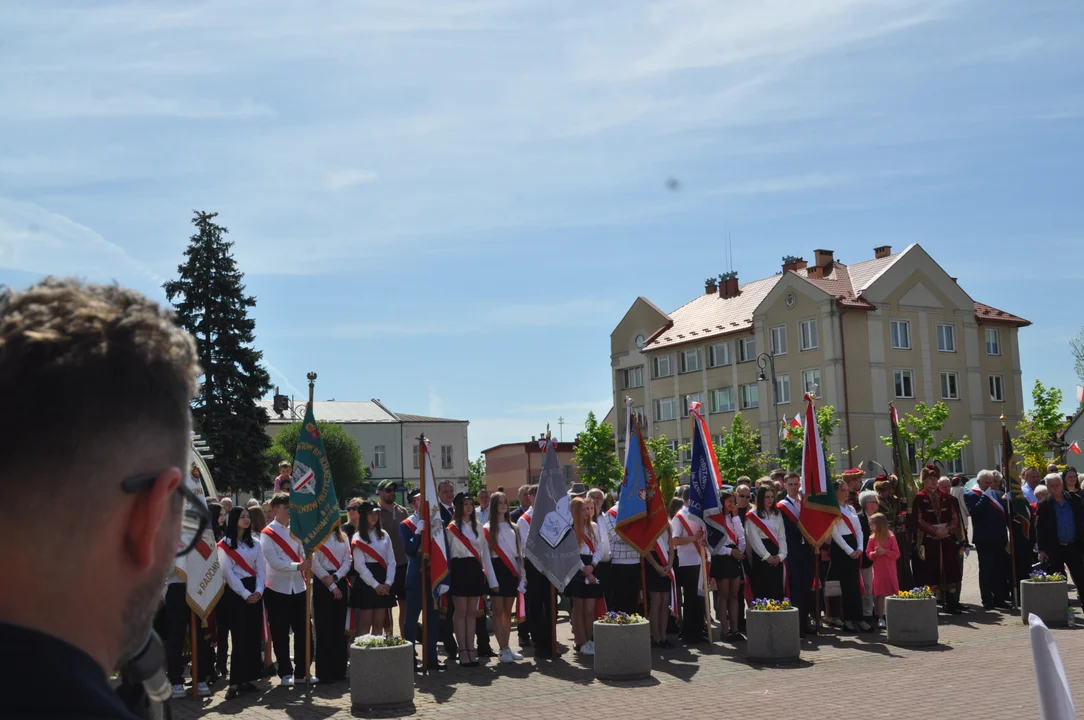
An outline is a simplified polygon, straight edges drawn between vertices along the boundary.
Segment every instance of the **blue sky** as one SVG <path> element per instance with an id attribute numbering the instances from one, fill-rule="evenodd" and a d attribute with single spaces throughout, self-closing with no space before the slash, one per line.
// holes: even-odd
<path id="1" fill-rule="evenodd" d="M 867 259 L 876 245 L 921 243 L 977 299 L 1028 318 L 1022 360 L 1026 389 L 1039 377 L 1071 394 L 1075 381 L 1068 341 L 1084 324 L 1080 301 L 1084 239 L 1084 5 L 1074 2 L 809 0 L 805 2 L 472 0 L 295 3 L 282 0 L 24 3 L 0 0 L 5 29 L 0 62 L 0 281 L 19 287 L 49 273 L 119 281 L 156 296 L 181 259 L 193 208 L 219 211 L 257 304 L 257 341 L 279 386 L 301 390 L 307 370 L 319 372 L 318 398 L 381 399 L 395 411 L 469 419 L 471 455 L 495 443 L 525 438 L 562 416 L 570 439 L 589 411 L 610 408 L 609 333 L 638 294 L 671 311 L 701 291 L 703 277 L 725 271 L 724 237 L 732 236 L 734 264 L 744 281 L 775 273 L 782 255 L 829 247 L 843 263 Z M 665 189 L 668 177 L 681 179 L 679 192 Z"/>

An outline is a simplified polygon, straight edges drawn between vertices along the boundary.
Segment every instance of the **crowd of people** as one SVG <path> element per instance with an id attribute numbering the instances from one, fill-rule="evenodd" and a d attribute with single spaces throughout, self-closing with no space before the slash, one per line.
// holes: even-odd
<path id="1" fill-rule="evenodd" d="M 1069 572 L 1078 588 L 1084 579 L 1084 498 L 1075 468 L 1051 469 L 1042 482 L 1035 467 L 1024 470 L 1022 493 L 1031 506 L 1031 518 L 1013 516 L 1000 472 L 983 469 L 969 490 L 963 476 L 947 477 L 928 465 L 910 507 L 901 499 L 896 476 L 865 477 L 859 469 L 845 471 L 837 487 L 840 518 L 821 547 L 813 548 L 801 529 L 801 476 L 780 471 L 756 481 L 743 477 L 721 492 L 724 531 L 712 547 L 706 525 L 687 508 L 689 487 L 680 487 L 668 507 L 670 523 L 649 552 L 642 555 L 616 532 L 617 506 L 604 491 L 573 482 L 567 494 L 582 567 L 560 594 L 565 600 L 577 655 L 594 655 L 593 621 L 607 611 L 643 614 L 651 623 L 652 645 L 671 648 L 673 634 L 686 644 L 708 643 L 710 616 L 719 623 L 723 643 L 742 643 L 747 603 L 755 599 L 787 600 L 799 611 L 801 636 L 833 629 L 871 633 L 885 628 L 884 599 L 912 586 L 929 586 L 946 614 L 967 612 L 960 600 L 964 556 L 973 549 L 978 552 L 980 597 L 984 610 L 1010 610 L 1013 586 L 1037 568 Z M 438 645 L 461 667 L 477 667 L 484 656 L 509 664 L 524 658 L 511 644 L 514 625 L 520 650 L 531 647 L 537 660 L 555 657 L 550 583 L 525 555 L 538 486 L 522 486 L 514 504 L 504 492 L 456 493 L 451 481 L 439 483 L 440 514 L 448 549 L 449 573 L 439 602 L 423 603 L 421 541 L 425 528 L 416 488 L 406 495 L 410 509 L 395 503 L 401 489 L 393 480 L 379 485 L 377 503 L 354 497 L 347 504 L 347 523 L 334 531 L 309 561 L 289 531 L 289 463 L 283 463 L 278 491 L 264 507 L 256 500 L 235 508 L 229 498 L 211 504 L 227 586 L 212 632 L 200 637 L 197 690 L 205 696 L 216 677 L 228 677 L 227 699 L 255 688 L 254 682 L 273 673 L 289 688 L 297 677 L 332 684 L 347 679 L 347 645 L 356 634 L 398 634 L 418 646 L 420 613 L 429 606 L 428 670 L 444 670 Z M 167 586 L 158 626 L 167 641 L 170 679 L 176 696 L 183 696 L 181 653 L 188 622 L 183 586 L 175 576 Z M 304 592 L 312 581 L 315 675 L 305 665 Z M 486 624 L 491 617 L 496 653 Z M 416 671 L 424 669 L 416 649 Z"/>

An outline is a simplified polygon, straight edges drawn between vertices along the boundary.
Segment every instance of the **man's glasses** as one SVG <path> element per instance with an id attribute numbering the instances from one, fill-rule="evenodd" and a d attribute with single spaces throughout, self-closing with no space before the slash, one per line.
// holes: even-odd
<path id="1" fill-rule="evenodd" d="M 176 556 L 180 557 L 188 554 L 197 546 L 206 530 L 210 527 L 212 520 L 210 512 L 203 498 L 193 492 L 183 481 L 178 486 L 177 491 L 184 500 L 184 511 L 182 519 L 181 540 Z M 123 480 L 121 486 L 124 493 L 133 494 L 144 492 L 149 489 L 157 478 L 158 474 L 148 474 L 136 476 Z"/>

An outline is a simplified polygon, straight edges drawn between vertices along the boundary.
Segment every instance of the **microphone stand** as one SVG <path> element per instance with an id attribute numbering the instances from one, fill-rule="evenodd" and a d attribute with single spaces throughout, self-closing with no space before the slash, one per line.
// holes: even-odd
<path id="1" fill-rule="evenodd" d="M 164 674 L 165 662 L 165 651 L 161 640 L 155 632 L 151 630 L 142 648 L 131 658 L 124 663 L 119 670 L 121 681 L 116 691 L 127 707 L 133 714 L 145 720 L 172 720 L 170 700 L 171 696 L 171 688 Z"/>

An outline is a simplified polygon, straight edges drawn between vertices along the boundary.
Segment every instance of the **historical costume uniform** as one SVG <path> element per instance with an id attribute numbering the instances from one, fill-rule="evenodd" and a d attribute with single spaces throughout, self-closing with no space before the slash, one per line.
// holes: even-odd
<path id="1" fill-rule="evenodd" d="M 289 527 L 273 520 L 261 532 L 260 541 L 266 566 L 266 592 L 264 597 L 270 631 L 279 677 L 285 679 L 294 675 L 296 666 L 307 673 L 308 669 L 303 667 L 305 662 L 306 582 L 300 569 L 305 554 L 303 546 L 290 532 Z M 291 630 L 294 637 L 294 656 L 292 664 L 289 653 Z"/>
<path id="2" fill-rule="evenodd" d="M 917 584 L 934 587 L 958 585 L 961 575 L 958 559 L 960 549 L 956 534 L 959 522 L 956 500 L 950 494 L 936 489 L 920 491 L 916 496 L 914 506 L 914 522 L 917 530 L 916 537 L 920 564 L 915 568 Z M 938 530 L 947 534 L 942 538 L 937 537 Z"/>
<path id="3" fill-rule="evenodd" d="M 699 642 L 708 638 L 704 622 L 703 566 L 700 546 L 696 542 L 677 546 L 677 581 L 682 597 L 682 612 L 681 639 L 687 642 Z M 706 532 L 703 521 L 690 513 L 688 507 L 682 507 L 671 520 L 671 530 L 674 538 L 694 538 L 699 530 Z"/>
<path id="4" fill-rule="evenodd" d="M 316 672 L 322 683 L 346 680 L 348 646 L 347 620 L 349 589 L 346 577 L 352 567 L 352 555 L 348 539 L 344 535 L 342 540 L 338 539 L 337 533 L 332 533 L 313 554 L 313 572 L 316 582 L 313 592 L 313 608 L 316 646 L 315 651 Z M 338 589 L 341 595 L 339 599 L 334 598 L 334 589 Z"/>
<path id="5" fill-rule="evenodd" d="M 828 577 L 839 581 L 843 620 L 848 623 L 856 623 L 863 622 L 862 607 L 863 585 L 860 570 L 860 561 L 865 549 L 863 531 L 857 514 L 849 504 L 840 505 L 841 518 L 833 527 L 830 554 L 831 569 Z M 859 558 L 851 558 L 855 552 L 859 553 Z"/>
<path id="6" fill-rule="evenodd" d="M 761 518 L 755 510 L 746 514 L 745 536 L 750 567 L 750 580 L 754 598 L 764 598 L 780 600 L 787 596 L 786 585 L 786 567 L 785 562 L 788 550 L 782 516 L 777 512 Z M 768 564 L 768 560 L 772 555 L 779 556 L 780 562 L 773 566 Z"/>
<path id="7" fill-rule="evenodd" d="M 788 551 L 787 566 L 790 602 L 799 610 L 800 634 L 804 635 L 808 626 L 809 613 L 815 602 L 812 591 L 814 572 L 814 556 L 812 547 L 803 535 L 800 524 L 801 502 L 786 496 L 776 504 L 783 519 L 786 542 Z"/>
<path id="8" fill-rule="evenodd" d="M 401 522 L 398 529 L 407 559 L 407 569 L 404 580 L 406 598 L 405 639 L 415 644 L 415 653 L 417 657 L 418 621 L 423 611 L 423 601 L 428 610 L 427 614 L 426 655 L 429 669 L 445 669 L 437 656 L 437 642 L 442 630 L 438 602 L 432 590 L 427 598 L 425 594 L 429 579 L 422 576 L 424 568 L 423 556 L 424 524 L 419 514 L 416 512 Z M 410 499 L 420 492 L 412 489 Z"/>
<path id="9" fill-rule="evenodd" d="M 354 535 L 351 544 L 353 564 L 360 576 L 352 589 L 349 603 L 350 607 L 364 610 L 393 608 L 396 604 L 394 593 L 380 594 L 375 590 L 381 585 L 391 586 L 394 580 L 397 565 L 393 546 L 388 533 L 383 531 L 375 538 L 370 530 L 361 530 Z M 361 521 L 366 522 L 367 513 L 363 513 Z"/>
<path id="10" fill-rule="evenodd" d="M 230 666 L 230 685 L 234 687 L 261 679 L 263 667 L 263 643 L 264 601 L 249 603 L 247 598 L 254 593 L 266 594 L 266 568 L 261 542 L 254 542 L 251 546 L 239 541 L 235 547 L 231 547 L 228 540 L 223 540 L 218 543 L 220 561 L 227 589 L 221 601 L 227 604 L 230 618 L 230 642 L 232 652 Z"/>

